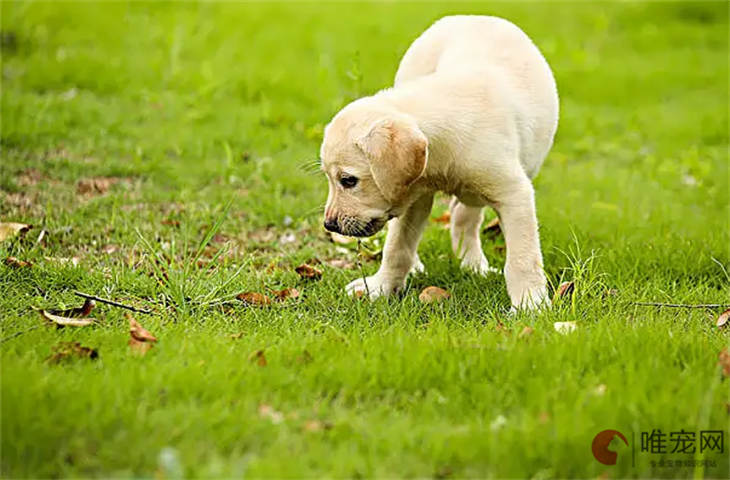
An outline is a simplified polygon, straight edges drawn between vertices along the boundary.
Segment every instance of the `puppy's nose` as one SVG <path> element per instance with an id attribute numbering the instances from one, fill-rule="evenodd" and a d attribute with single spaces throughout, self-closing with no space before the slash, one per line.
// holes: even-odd
<path id="1" fill-rule="evenodd" d="M 326 218 L 324 222 L 324 228 L 329 231 L 337 233 L 341 233 L 339 227 L 336 217 L 331 217 L 333 218 Z"/>

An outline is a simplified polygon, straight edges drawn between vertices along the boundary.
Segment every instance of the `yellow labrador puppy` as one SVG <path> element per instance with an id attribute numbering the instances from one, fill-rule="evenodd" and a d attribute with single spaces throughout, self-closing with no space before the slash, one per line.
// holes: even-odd
<path id="1" fill-rule="evenodd" d="M 479 234 L 484 205 L 493 207 L 498 213 L 506 241 L 507 255 L 504 273 L 512 305 L 517 308 L 535 308 L 548 303 L 531 178 L 536 175 L 553 142 L 558 122 L 558 96 L 552 72 L 538 49 L 521 29 L 504 19 L 484 16 L 451 16 L 440 19 L 413 42 L 400 63 L 393 87 L 353 102 L 340 111 L 326 127 L 320 155 L 330 185 L 325 214 L 325 229 L 351 236 L 371 236 L 389 223 L 381 267 L 375 275 L 354 281 L 345 288 L 351 294 L 367 291 L 373 297 L 392 294 L 403 288 L 409 271 L 423 269 L 417 254 L 417 246 L 431 210 L 434 192 L 441 191 L 451 194 L 451 236 L 453 248 L 465 267 L 485 275 L 491 270 L 481 248 Z"/>

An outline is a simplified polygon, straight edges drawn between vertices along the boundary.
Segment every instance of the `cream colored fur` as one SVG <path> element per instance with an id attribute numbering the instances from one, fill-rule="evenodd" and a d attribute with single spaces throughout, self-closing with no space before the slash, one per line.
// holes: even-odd
<path id="1" fill-rule="evenodd" d="M 413 42 L 400 63 L 393 87 L 353 102 L 338 113 L 326 129 L 321 151 L 322 164 L 331 185 L 325 215 L 334 228 L 347 235 L 371 235 L 389 221 L 382 265 L 374 276 L 353 281 L 346 288 L 350 294 L 367 290 L 371 297 L 391 294 L 403 288 L 408 271 L 422 268 L 416 249 L 430 213 L 434 192 L 441 191 L 451 194 L 451 243 L 463 266 L 482 274 L 492 271 L 482 251 L 479 236 L 484 206 L 490 206 L 498 212 L 508 251 L 504 271 L 508 293 L 514 308 L 534 308 L 549 304 L 541 254 L 532 182 L 551 146 L 558 122 L 558 98 L 555 82 L 548 65 L 532 41 L 515 25 L 500 18 L 481 16 L 453 16 L 440 19 Z M 339 184 L 342 177 L 358 178 L 357 185 L 348 189 Z"/>

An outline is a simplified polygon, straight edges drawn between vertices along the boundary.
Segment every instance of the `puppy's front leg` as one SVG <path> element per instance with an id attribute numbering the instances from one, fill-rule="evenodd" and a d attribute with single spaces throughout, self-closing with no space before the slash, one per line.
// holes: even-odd
<path id="1" fill-rule="evenodd" d="M 347 285 L 346 290 L 350 295 L 354 295 L 369 292 L 371 298 L 392 294 L 402 289 L 405 285 L 406 276 L 416 263 L 417 255 L 417 247 L 431 210 L 434 195 L 430 193 L 420 197 L 408 207 L 403 215 L 392 220 L 389 224 L 383 254 L 383 261 L 377 273 L 365 279 L 360 278 Z"/>
<path id="2" fill-rule="evenodd" d="M 534 198 L 534 192 L 531 182 L 526 177 L 516 182 L 496 205 L 500 218 L 501 225 L 504 232 L 507 251 L 507 256 L 504 271 L 508 291 L 513 307 L 518 308 L 534 309 L 544 305 L 549 306 L 550 302 L 547 296 L 546 281 L 543 268 Z"/>

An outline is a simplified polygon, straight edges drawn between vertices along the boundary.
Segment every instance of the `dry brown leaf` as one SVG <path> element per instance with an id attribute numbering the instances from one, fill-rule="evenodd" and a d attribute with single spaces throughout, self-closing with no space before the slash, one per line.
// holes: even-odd
<path id="1" fill-rule="evenodd" d="M 247 305 L 256 306 L 265 306 L 271 304 L 271 299 L 265 295 L 260 293 L 254 292 L 245 292 L 237 295 L 236 298 L 242 301 Z"/>
<path id="2" fill-rule="evenodd" d="M 570 297 L 573 293 L 575 289 L 575 285 L 573 281 L 568 281 L 560 284 L 556 291 L 556 297 Z"/>
<path id="3" fill-rule="evenodd" d="M 16 236 L 24 234 L 32 228 L 32 225 L 23 223 L 18 223 L 11 222 L 7 223 L 0 223 L 0 242 L 7 240 Z"/>
<path id="4" fill-rule="evenodd" d="M 109 188 L 120 181 L 120 178 L 108 177 L 92 177 L 94 178 L 81 179 L 77 184 L 77 193 L 83 195 L 105 194 L 109 189 Z"/>
<path id="5" fill-rule="evenodd" d="M 146 342 L 151 343 L 159 340 L 147 330 L 130 314 L 126 312 L 125 317 L 128 319 L 130 328 L 130 334 L 131 338 L 139 342 Z"/>
<path id="6" fill-rule="evenodd" d="M 433 217 L 432 216 L 431 221 L 438 223 L 443 223 L 448 224 L 451 218 L 451 214 L 448 210 L 438 217 Z"/>
<path id="7" fill-rule="evenodd" d="M 717 328 L 721 328 L 727 325 L 730 320 L 730 308 L 727 309 L 718 316 L 716 323 Z"/>
<path id="8" fill-rule="evenodd" d="M 90 325 L 96 322 L 96 320 L 92 318 L 72 318 L 55 315 L 48 312 L 44 310 L 39 310 L 40 315 L 45 319 L 49 321 L 58 327 L 64 327 L 68 326 L 75 327 L 82 327 Z"/>
<path id="9" fill-rule="evenodd" d="M 288 298 L 294 299 L 299 297 L 300 293 L 298 289 L 294 288 L 287 288 L 280 290 L 271 290 L 272 295 L 274 296 L 276 300 L 282 301 Z"/>
<path id="10" fill-rule="evenodd" d="M 303 279 L 312 279 L 317 280 L 322 277 L 322 271 L 310 265 L 305 263 L 306 264 L 302 264 L 295 268 L 296 273 Z"/>
<path id="11" fill-rule="evenodd" d="M 89 326 L 97 321 L 92 318 L 87 318 L 96 305 L 95 301 L 87 298 L 81 307 L 65 310 L 39 310 L 39 314 L 45 319 L 51 322 L 60 328 L 68 326 L 78 327 Z"/>
<path id="12" fill-rule="evenodd" d="M 98 352 L 92 348 L 83 346 L 78 342 L 62 342 L 52 348 L 54 353 L 45 359 L 49 363 L 60 363 L 61 361 L 73 358 L 83 358 L 94 359 L 98 358 Z"/>
<path id="13" fill-rule="evenodd" d="M 445 290 L 441 288 L 433 286 L 429 286 L 424 289 L 419 295 L 419 299 L 422 303 L 426 303 L 439 302 L 448 299 L 451 295 Z"/>
<path id="14" fill-rule="evenodd" d="M 255 350 L 249 357 L 249 361 L 255 362 L 258 366 L 263 367 L 267 366 L 268 363 L 265 354 L 264 350 Z"/>
<path id="15" fill-rule="evenodd" d="M 529 326 L 525 326 L 518 336 L 519 338 L 523 338 L 531 336 L 533 334 L 534 330 L 533 328 Z"/>
<path id="16" fill-rule="evenodd" d="M 48 312 L 54 315 L 65 317 L 76 318 L 80 318 L 87 317 L 96 306 L 96 301 L 87 298 L 81 307 L 65 310 L 48 310 Z"/>
<path id="17" fill-rule="evenodd" d="M 500 218 L 496 217 L 489 222 L 482 228 L 482 233 L 491 235 L 495 236 L 501 233 L 501 228 L 499 220 Z"/>
<path id="18" fill-rule="evenodd" d="M 32 263 L 27 261 L 21 260 L 15 257 L 10 256 L 5 259 L 5 264 L 11 267 L 16 268 L 28 268 L 33 266 L 33 264 Z"/>
<path id="19" fill-rule="evenodd" d="M 730 353 L 726 347 L 720 353 L 718 363 L 722 368 L 722 374 L 727 377 L 730 377 Z"/>

